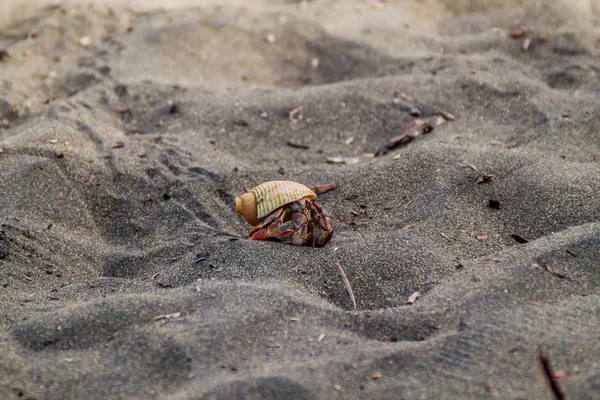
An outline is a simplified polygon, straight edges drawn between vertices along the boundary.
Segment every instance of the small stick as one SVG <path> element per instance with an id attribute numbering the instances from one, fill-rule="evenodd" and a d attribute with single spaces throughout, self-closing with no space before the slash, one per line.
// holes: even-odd
<path id="1" fill-rule="evenodd" d="M 344 283 L 350 296 L 354 306 L 354 310 L 357 310 L 357 308 L 354 294 L 353 293 L 350 283 L 342 267 L 339 262 L 336 265 L 339 271 L 342 276 Z"/>
<path id="2" fill-rule="evenodd" d="M 544 374 L 550 385 L 552 391 L 554 395 L 557 400 L 567 400 L 566 396 L 560 387 L 554 371 L 550 363 L 549 357 L 547 352 L 544 348 L 540 347 L 538 353 L 538 357 L 543 369 Z"/>
<path id="3" fill-rule="evenodd" d="M 320 195 L 336 188 L 336 186 L 334 182 L 329 183 L 317 185 L 310 187 L 310 188 L 315 194 Z"/>
<path id="4" fill-rule="evenodd" d="M 305 150 L 310 149 L 310 146 L 308 145 L 300 144 L 288 141 L 287 144 L 289 146 L 294 148 L 305 149 Z"/>

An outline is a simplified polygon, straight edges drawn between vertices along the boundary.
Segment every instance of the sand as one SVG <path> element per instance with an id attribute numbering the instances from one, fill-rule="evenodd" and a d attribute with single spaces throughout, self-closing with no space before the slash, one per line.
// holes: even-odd
<path id="1" fill-rule="evenodd" d="M 557 398 L 547 381 L 550 374 L 567 399 L 599 399 L 600 387 L 600 4 L 593 1 L 331 1 L 189 2 L 114 1 L 93 5 L 83 2 L 3 2 L 0 33 L 0 398 L 57 399 L 326 399 Z M 247 240 L 249 227 L 233 209 L 233 198 L 265 180 L 290 179 L 308 185 L 335 182 L 338 188 L 318 198 L 337 223 L 334 239 L 322 249 Z M 435 129 L 393 149 L 384 148 L 390 139 L 403 133 L 418 118 Z M 336 263 L 344 269 L 356 297 L 355 309 Z M 330 157 L 359 158 L 351 165 L 326 163 Z M 545 352 L 553 373 L 544 372 L 540 351 Z"/>

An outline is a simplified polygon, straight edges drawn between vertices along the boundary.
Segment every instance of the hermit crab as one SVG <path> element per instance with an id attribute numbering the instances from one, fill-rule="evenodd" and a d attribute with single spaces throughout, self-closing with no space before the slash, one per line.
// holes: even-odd
<path id="1" fill-rule="evenodd" d="M 316 247 L 324 246 L 331 238 L 334 232 L 333 226 L 334 222 L 320 204 L 315 201 L 317 195 L 334 188 L 335 184 L 318 185 L 310 188 L 299 183 L 291 181 L 270 181 L 259 185 L 248 192 L 235 198 L 235 209 L 246 221 L 254 226 L 249 232 L 249 237 L 254 240 L 278 239 L 288 241 L 295 245 L 302 245 Z"/>

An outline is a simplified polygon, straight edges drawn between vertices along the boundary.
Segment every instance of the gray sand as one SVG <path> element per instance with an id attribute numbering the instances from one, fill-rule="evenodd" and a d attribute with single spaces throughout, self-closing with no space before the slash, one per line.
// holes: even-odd
<path id="1" fill-rule="evenodd" d="M 447 398 L 554 399 L 540 362 L 539 350 L 545 348 L 559 385 L 570 400 L 600 398 L 600 58 L 600 4 L 587 1 L 456 2 L 439 0 L 395 2 L 333 1 L 295 2 L 278 0 L 242 8 L 232 0 L 224 6 L 183 2 L 166 9 L 117 0 L 106 6 L 4 3 L 0 30 L 0 398 L 59 399 L 228 399 Z M 233 209 L 233 198 L 263 181 L 286 178 L 310 185 L 335 181 L 337 189 L 319 196 L 321 203 L 336 220 L 336 235 L 326 247 L 317 249 L 246 239 L 249 227 Z M 413 107 L 436 129 L 380 156 L 373 155 L 414 121 Z M 343 266 L 356 296 L 356 312 L 336 265 Z M 354 165 L 327 164 L 326 158 L 360 157 Z M 303 120 L 291 124 L 288 113 L 301 105 Z M 435 117 L 439 110 L 456 116 L 453 122 Z M 413 305 L 406 302 L 415 291 L 421 295 Z M 287 143 L 310 145 L 309 150 L 290 147 Z M 477 184 L 483 172 L 495 178 Z M 530 240 L 519 244 L 513 234 Z"/>

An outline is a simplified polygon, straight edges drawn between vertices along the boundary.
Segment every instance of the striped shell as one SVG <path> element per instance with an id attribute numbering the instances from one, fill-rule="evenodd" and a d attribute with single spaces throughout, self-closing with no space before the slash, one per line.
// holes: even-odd
<path id="1" fill-rule="evenodd" d="M 271 212 L 284 205 L 304 198 L 314 199 L 318 196 L 312 190 L 305 186 L 296 182 L 290 181 L 271 181 L 259 185 L 243 195 L 236 197 L 235 202 L 236 211 L 243 216 L 246 221 L 253 225 L 259 224 L 260 220 L 270 214 Z"/>

